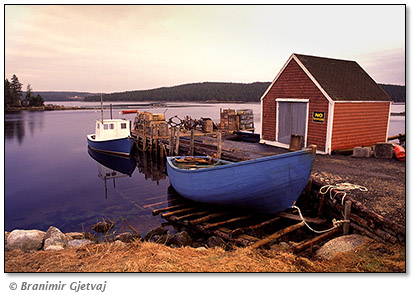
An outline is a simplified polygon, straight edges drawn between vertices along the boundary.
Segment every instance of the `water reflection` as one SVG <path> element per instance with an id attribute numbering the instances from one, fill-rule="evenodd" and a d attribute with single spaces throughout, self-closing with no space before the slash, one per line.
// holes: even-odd
<path id="1" fill-rule="evenodd" d="M 126 157 L 121 157 L 95 151 L 88 147 L 88 153 L 97 163 L 98 177 L 104 181 L 105 195 L 106 200 L 108 197 L 107 181 L 112 179 L 113 187 L 116 188 L 116 179 L 124 177 L 131 177 L 134 171 L 136 166 L 136 161 L 134 156 Z"/>
<path id="2" fill-rule="evenodd" d="M 139 172 L 145 175 L 145 180 L 149 179 L 158 183 L 159 185 L 160 180 L 165 180 L 167 175 L 166 170 L 166 160 L 158 157 L 154 157 L 149 153 L 137 152 L 137 165 Z"/>
<path id="3" fill-rule="evenodd" d="M 44 116 L 42 112 L 29 112 L 21 111 L 17 112 L 9 112 L 5 114 L 5 125 L 4 129 L 5 135 L 5 140 L 11 141 L 16 139 L 20 146 L 23 142 L 24 138 L 26 134 L 26 128 L 30 128 L 29 129 L 31 136 L 34 136 L 36 129 L 42 129 L 44 125 Z"/>

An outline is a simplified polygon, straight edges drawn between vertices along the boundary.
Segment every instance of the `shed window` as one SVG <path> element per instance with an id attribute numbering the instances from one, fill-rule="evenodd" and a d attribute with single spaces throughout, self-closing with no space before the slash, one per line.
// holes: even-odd
<path id="1" fill-rule="evenodd" d="M 112 123 L 110 124 L 108 125 L 110 125 L 110 129 L 114 129 L 114 124 Z"/>
<path id="2" fill-rule="evenodd" d="M 109 124 L 104 124 L 104 130 L 108 130 L 109 129 L 109 125 L 108 127 Z"/>
<path id="3" fill-rule="evenodd" d="M 97 123 L 97 129 L 100 129 L 100 125 L 101 124 Z"/>
<path id="4" fill-rule="evenodd" d="M 127 128 L 127 124 L 125 123 L 121 123 L 121 129 L 126 129 Z"/>

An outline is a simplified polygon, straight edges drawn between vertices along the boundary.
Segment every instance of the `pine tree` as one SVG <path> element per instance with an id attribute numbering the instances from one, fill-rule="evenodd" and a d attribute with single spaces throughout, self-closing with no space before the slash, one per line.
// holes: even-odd
<path id="1" fill-rule="evenodd" d="M 10 86 L 12 98 L 12 105 L 15 106 L 19 106 L 21 105 L 21 101 L 20 98 L 22 94 L 22 83 L 19 82 L 18 78 L 14 73 L 11 79 L 11 82 Z"/>
<path id="2" fill-rule="evenodd" d="M 26 106 L 32 105 L 33 96 L 32 95 L 32 89 L 30 84 L 28 84 L 27 87 L 25 98 L 23 102 L 23 105 Z"/>
<path id="3" fill-rule="evenodd" d="M 4 92 L 5 100 L 4 98 L 5 108 L 6 108 L 12 105 L 13 104 L 13 100 L 11 90 L 11 85 L 8 79 L 5 79 L 4 88 Z"/>

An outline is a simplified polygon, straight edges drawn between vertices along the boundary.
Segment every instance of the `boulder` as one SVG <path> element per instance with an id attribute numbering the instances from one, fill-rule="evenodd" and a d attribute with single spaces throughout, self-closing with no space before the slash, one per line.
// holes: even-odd
<path id="1" fill-rule="evenodd" d="M 102 233 L 106 233 L 113 228 L 115 224 L 112 220 L 104 221 L 106 220 L 99 222 L 92 226 L 91 225 L 91 229 L 97 232 Z"/>
<path id="2" fill-rule="evenodd" d="M 193 241 L 189 234 L 185 231 L 183 231 L 173 235 L 170 241 L 170 245 L 173 245 L 179 247 L 187 246 L 191 246 L 193 243 Z"/>
<path id="3" fill-rule="evenodd" d="M 216 236 L 212 236 L 210 237 L 209 237 L 206 243 L 207 246 L 211 248 L 218 247 L 225 248 L 226 246 L 226 242 L 220 237 Z"/>
<path id="4" fill-rule="evenodd" d="M 49 247 L 54 246 L 58 246 L 64 248 L 68 246 L 68 241 L 65 235 L 57 228 L 53 226 L 50 226 L 46 233 L 44 237 L 44 244 L 43 249 L 46 250 L 52 250 L 56 248 L 52 247 L 51 249 L 48 249 Z"/>
<path id="5" fill-rule="evenodd" d="M 125 232 L 120 234 L 115 237 L 115 241 L 119 240 L 125 243 L 130 243 L 135 241 L 136 240 L 142 240 L 141 236 L 136 234 L 133 234 L 129 232 Z"/>
<path id="6" fill-rule="evenodd" d="M 59 251 L 64 250 L 64 247 L 57 245 L 51 245 L 43 249 L 46 251 Z"/>
<path id="7" fill-rule="evenodd" d="M 173 236 L 173 235 L 166 233 L 168 234 L 162 235 L 155 235 L 151 237 L 148 241 L 151 242 L 162 244 L 168 245 L 170 242 Z"/>
<path id="8" fill-rule="evenodd" d="M 77 232 L 71 232 L 69 233 L 65 233 L 65 235 L 68 241 L 76 239 L 83 239 L 85 238 L 83 233 Z"/>
<path id="9" fill-rule="evenodd" d="M 324 244 L 321 248 L 317 250 L 316 254 L 317 258 L 330 260 L 340 253 L 344 253 L 355 249 L 369 240 L 369 239 L 363 236 L 355 234 L 346 235 L 339 237 L 333 239 Z"/>
<path id="10" fill-rule="evenodd" d="M 10 250 L 19 249 L 23 251 L 29 251 L 38 250 L 42 249 L 45 232 L 38 230 L 13 230 L 7 237 L 6 245 L 5 249 Z"/>
<path id="11" fill-rule="evenodd" d="M 88 239 L 73 239 L 68 242 L 68 246 L 71 247 L 79 247 L 91 244 L 95 243 L 94 242 Z"/>
<path id="12" fill-rule="evenodd" d="M 144 240 L 148 241 L 154 236 L 161 236 L 167 234 L 168 230 L 162 227 L 158 227 L 158 228 L 151 230 L 145 235 Z"/>

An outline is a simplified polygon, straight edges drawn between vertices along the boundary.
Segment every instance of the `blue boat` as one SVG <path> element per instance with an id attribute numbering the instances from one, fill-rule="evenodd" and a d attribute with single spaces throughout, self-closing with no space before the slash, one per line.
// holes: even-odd
<path id="1" fill-rule="evenodd" d="M 120 155 L 125 156 L 129 156 L 131 152 L 134 145 L 134 138 L 131 137 L 130 130 L 130 121 L 125 119 L 107 119 L 105 120 L 96 120 L 95 129 L 95 134 L 91 134 L 87 135 L 87 141 L 90 148 L 97 151 Z"/>
<path id="2" fill-rule="evenodd" d="M 188 199 L 199 202 L 247 208 L 259 212 L 270 214 L 278 213 L 292 206 L 297 199 L 308 182 L 316 153 L 316 146 L 299 151 L 235 163 L 222 160 L 213 160 L 208 157 L 167 157 L 167 172 L 172 186 L 179 194 Z"/>

